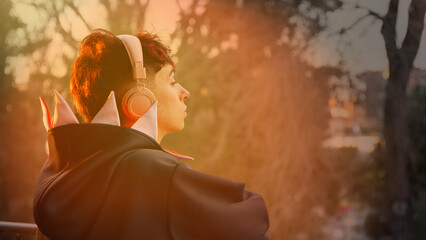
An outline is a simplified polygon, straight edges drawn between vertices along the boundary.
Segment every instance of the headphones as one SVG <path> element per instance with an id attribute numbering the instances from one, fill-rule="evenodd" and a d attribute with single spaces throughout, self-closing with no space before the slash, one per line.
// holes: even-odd
<path id="1" fill-rule="evenodd" d="M 125 115 L 132 120 L 136 120 L 143 116 L 148 110 L 156 100 L 155 96 L 149 89 L 145 87 L 146 70 L 143 64 L 143 55 L 142 46 L 140 40 L 136 36 L 130 35 L 118 35 L 117 38 L 119 38 L 123 43 L 129 56 L 132 67 L 133 79 L 136 80 L 136 87 L 132 88 L 125 93 L 122 99 L 122 108 Z"/>

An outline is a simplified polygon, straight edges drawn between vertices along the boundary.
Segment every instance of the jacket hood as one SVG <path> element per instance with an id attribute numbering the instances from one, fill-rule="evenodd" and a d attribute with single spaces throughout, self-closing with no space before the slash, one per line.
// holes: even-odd
<path id="1" fill-rule="evenodd" d="M 50 236 L 55 236 L 59 233 L 67 235 L 72 239 L 76 239 L 90 231 L 90 227 L 97 217 L 97 211 L 107 195 L 111 184 L 118 167 L 127 156 L 142 149 L 147 150 L 158 150 L 155 156 L 162 154 L 174 161 L 193 158 L 161 147 L 157 140 L 157 100 L 151 107 L 131 128 L 120 126 L 119 117 L 115 100 L 114 91 L 110 94 L 107 101 L 90 123 L 79 123 L 72 110 L 60 94 L 55 89 L 55 113 L 52 119 L 43 98 L 40 98 L 43 112 L 43 121 L 47 131 L 48 157 L 41 170 L 35 190 L 33 211 L 35 220 L 40 229 Z M 87 196 L 83 203 L 80 196 Z M 76 207 L 83 204 L 85 207 Z M 68 226 L 72 224 L 72 229 Z"/>
<path id="2" fill-rule="evenodd" d="M 34 219 L 42 234 L 52 239 L 70 240 L 81 239 L 125 240 L 144 239 L 229 240 L 241 239 L 250 240 L 269 240 L 269 220 L 264 200 L 260 195 L 245 189 L 245 183 L 236 182 L 219 177 L 195 171 L 186 163 L 177 160 L 193 158 L 162 148 L 156 140 L 157 127 L 156 120 L 156 103 L 131 128 L 119 126 L 118 114 L 113 91 L 91 123 L 80 124 L 68 105 L 55 90 L 56 100 L 55 114 L 52 120 L 43 99 L 41 100 L 49 150 L 48 158 L 42 168 L 36 185 L 33 206 Z"/>
<path id="3" fill-rule="evenodd" d="M 52 120 L 49 110 L 44 100 L 40 96 L 40 101 L 43 114 L 43 121 L 46 131 L 58 127 L 69 124 L 79 124 L 78 120 L 68 104 L 67 103 L 57 90 L 54 90 L 55 96 L 55 112 Z M 98 123 L 116 126 L 120 126 L 120 121 L 114 91 L 111 92 L 106 102 L 92 120 L 90 124 L 98 124 Z M 142 117 L 135 122 L 131 128 L 145 134 L 151 138 L 156 142 L 158 134 L 157 113 L 157 105 L 158 101 L 156 100 L 155 102 Z M 171 149 L 161 148 L 166 152 L 174 156 L 180 160 L 194 160 L 193 157 L 170 150 Z"/>
<path id="4" fill-rule="evenodd" d="M 118 169 L 126 160 L 126 156 L 141 149 L 148 150 L 158 150 L 164 154 L 168 155 L 155 140 L 145 134 L 134 129 L 98 123 L 90 124 L 68 124 L 50 129 L 47 134 L 49 151 L 49 155 L 41 171 L 36 187 L 34 198 L 34 218 L 38 226 L 44 234 L 61 239 L 79 239 L 90 231 L 92 225 L 96 220 L 99 211 L 108 194 L 110 186 L 113 182 Z"/>

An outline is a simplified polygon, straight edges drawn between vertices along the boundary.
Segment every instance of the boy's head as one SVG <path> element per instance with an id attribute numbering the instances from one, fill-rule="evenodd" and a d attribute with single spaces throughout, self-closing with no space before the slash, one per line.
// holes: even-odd
<path id="1" fill-rule="evenodd" d="M 126 117 L 121 108 L 121 100 L 126 91 L 136 86 L 136 82 L 132 76 L 132 68 L 128 54 L 122 41 L 110 32 L 105 30 L 99 29 L 86 36 L 80 43 L 78 56 L 72 67 L 72 73 L 70 83 L 70 90 L 72 95 L 78 112 L 86 122 L 90 122 L 104 104 L 109 94 L 112 90 L 116 93 L 117 105 L 122 125 L 127 126 L 131 126 L 135 122 Z M 168 106 L 172 104 L 180 110 L 187 107 L 182 102 L 190 95 L 183 87 L 178 84 L 169 84 L 174 81 L 173 74 L 169 74 L 170 71 L 174 72 L 175 66 L 170 56 L 170 49 L 160 41 L 157 36 L 146 32 L 141 32 L 135 35 L 142 43 L 144 64 L 147 72 L 147 77 L 145 81 L 145 86 L 149 88 L 154 94 L 158 101 L 158 114 L 159 136 L 161 135 L 161 131 L 166 132 L 177 131 L 183 128 L 183 120 L 172 119 L 166 115 L 174 114 Z M 165 126 L 171 124 L 175 126 Z"/>

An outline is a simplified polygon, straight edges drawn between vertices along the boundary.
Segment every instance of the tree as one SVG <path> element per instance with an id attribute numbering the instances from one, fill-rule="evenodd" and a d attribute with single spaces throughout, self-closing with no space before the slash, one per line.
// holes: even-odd
<path id="1" fill-rule="evenodd" d="M 332 215 L 336 210 L 343 178 L 348 178 L 336 163 L 326 157 L 321 147 L 327 127 L 328 114 L 327 109 L 328 91 L 327 80 L 330 75 L 340 73 L 334 68 L 317 69 L 303 62 L 297 52 L 312 37 L 325 27 L 323 19 L 325 12 L 340 5 L 329 5 L 334 1 L 236 1 L 217 0 L 207 2 L 195 1 L 187 8 L 181 10 L 181 19 L 172 39 L 178 39 L 180 44 L 176 56 L 178 60 L 176 79 L 189 89 L 191 96 L 187 101 L 190 112 L 187 129 L 188 133 L 166 137 L 167 143 L 180 143 L 185 152 L 193 154 L 198 161 L 193 163 L 195 168 L 211 173 L 246 182 L 247 187 L 264 195 L 269 210 L 272 238 L 277 239 L 289 238 L 321 239 L 321 227 L 327 215 Z M 195 146 L 188 141 L 188 135 L 204 144 Z M 342 165 L 341 159 L 334 159 Z"/>
<path id="2" fill-rule="evenodd" d="M 409 75 L 413 67 L 413 63 L 418 51 L 423 28 L 426 2 L 419 0 L 413 0 L 410 5 L 407 33 L 400 48 L 396 44 L 396 20 L 398 13 L 399 0 L 390 0 L 387 13 L 383 16 L 367 8 L 366 15 L 362 16 L 347 28 L 341 30 L 338 34 L 345 34 L 348 30 L 352 29 L 365 18 L 372 16 L 382 22 L 381 33 L 383 37 L 388 58 L 389 68 L 389 77 L 386 92 L 384 126 L 384 137 L 386 157 L 387 194 L 389 202 L 388 211 L 391 215 L 391 228 L 394 239 L 414 239 L 413 233 L 411 197 L 412 190 L 409 179 L 410 167 L 415 167 L 415 163 L 410 160 L 410 145 L 406 127 L 406 94 Z M 213 9 L 217 7 L 221 13 L 216 13 L 217 19 L 208 18 L 209 11 L 199 17 L 195 14 L 187 14 L 181 22 L 183 31 L 182 41 L 184 46 L 179 49 L 183 52 L 189 51 L 185 46 L 187 41 L 194 43 L 194 34 L 198 33 L 192 30 L 206 22 L 213 27 L 209 29 L 213 31 L 219 26 L 227 26 L 209 35 L 209 41 L 218 41 L 226 39 L 226 35 L 233 31 L 237 33 L 238 37 L 246 42 L 250 41 L 254 35 L 258 36 L 260 32 L 266 35 L 274 35 L 282 29 L 287 29 L 289 39 L 295 39 L 294 35 L 300 28 L 296 27 L 299 21 L 290 21 L 298 18 L 308 30 L 306 36 L 307 42 L 326 26 L 320 24 L 322 14 L 308 14 L 300 10 L 307 6 L 311 9 L 307 13 L 314 13 L 322 10 L 320 6 L 331 6 L 325 11 L 333 11 L 341 6 L 331 1 L 313 1 L 309 3 L 304 1 L 279 1 L 258 1 L 257 4 L 251 1 L 246 1 L 238 7 L 236 11 L 237 17 L 228 11 L 226 4 L 220 2 L 208 5 Z M 250 28 L 240 32 L 235 29 L 236 24 L 244 25 L 245 17 L 251 14 L 255 15 L 251 7 L 259 13 L 267 12 L 269 16 L 263 16 L 264 22 L 269 21 L 267 33 L 260 31 L 256 33 L 256 25 L 261 25 L 263 21 L 257 18 L 255 22 L 250 22 Z M 249 47 L 242 52 L 246 53 L 261 48 L 257 43 L 252 43 L 253 48 Z M 259 41 L 278 38 L 278 35 L 266 37 L 262 35 Z M 224 19 L 230 23 L 235 19 L 239 19 L 233 24 L 219 24 Z M 257 57 L 244 59 L 250 67 L 256 65 L 249 60 Z M 318 24 L 313 24 L 308 16 L 315 16 Z M 238 16 L 239 8 L 244 9 L 245 13 Z M 206 44 L 197 40 L 191 48 L 198 44 Z M 231 84 L 230 78 L 226 83 L 221 82 L 221 84 Z M 275 53 L 277 49 L 273 48 L 271 52 Z M 243 75 L 245 80 L 251 77 Z M 357 4 L 355 8 L 363 8 Z M 191 31 L 185 33 L 189 27 Z M 197 8 L 195 3 L 193 11 Z"/>
<path id="3" fill-rule="evenodd" d="M 166 145 L 176 146 L 188 153 L 195 153 L 202 160 L 193 163 L 197 168 L 233 179 L 247 182 L 248 187 L 263 194 L 267 202 L 271 220 L 271 230 L 275 239 L 284 236 L 291 238 L 318 239 L 325 214 L 334 214 L 343 180 L 349 182 L 341 157 L 331 160 L 323 152 L 320 141 L 324 140 L 328 117 L 327 109 L 328 91 L 327 80 L 330 75 L 340 75 L 347 71 L 334 67 L 315 68 L 299 58 L 310 41 L 326 28 L 326 13 L 342 7 L 342 2 L 335 0 L 261 0 L 232 1 L 220 0 L 208 1 L 194 0 L 188 8 L 181 7 L 181 19 L 172 39 L 180 43 L 176 56 L 178 61 L 177 80 L 190 90 L 192 96 L 187 102 L 191 111 L 187 120 L 188 126 L 187 131 L 166 138 Z M 28 2 L 49 15 L 47 25 L 55 29 L 40 37 L 50 44 L 53 34 L 59 34 L 63 39 L 64 47 L 70 47 L 75 53 L 79 41 L 70 27 L 71 23 L 66 21 L 65 9 L 75 15 L 74 21 L 81 21 L 88 31 L 94 28 L 83 16 L 79 5 L 69 0 Z M 106 9 L 108 26 L 115 34 L 135 32 L 135 28 L 144 24 L 144 16 L 149 2 L 100 0 L 100 6 Z M 70 69 L 62 76 L 56 76 L 50 72 L 39 71 L 40 67 L 32 73 L 30 82 L 36 86 L 30 91 L 25 91 L 22 95 L 35 98 L 42 92 L 51 95 L 51 88 L 67 89 Z M 63 65 L 69 67 L 75 56 L 63 55 Z M 52 64 L 43 58 L 36 64 L 53 70 Z M 25 157 L 6 152 L 7 157 L 13 157 L 24 163 Z M 35 48 L 44 55 L 49 46 Z M 368 13 L 384 21 L 385 17 L 370 11 Z M 40 158 L 33 169 L 38 169 L 44 159 Z M 23 141 L 25 136 L 17 139 L 29 146 L 29 140 Z M 39 115 L 33 114 L 34 122 L 39 122 Z M 24 108 L 38 109 L 37 105 Z M 7 123 L 13 118 L 9 114 Z M 43 149 L 41 145 L 33 148 Z M 39 42 L 32 39 L 29 43 Z M 31 192 L 22 195 L 31 196 Z M 383 31 L 391 31 L 392 27 Z"/>
<path id="4" fill-rule="evenodd" d="M 12 16 L 10 13 L 12 6 L 12 2 L 9 0 L 5 0 L 0 3 L 0 7 L 1 15 L 0 20 L 2 23 L 0 26 L 0 97 L 1 95 L 0 104 L 1 110 L 3 110 L 5 106 L 4 102 L 6 98 L 5 96 L 12 85 L 12 80 L 11 76 L 5 73 L 6 63 L 6 59 L 13 51 L 10 46 L 8 46 L 6 41 L 9 33 L 14 30 L 23 25 L 16 16 Z"/>
<path id="5" fill-rule="evenodd" d="M 384 125 L 384 137 L 386 149 L 386 163 L 388 190 L 391 214 L 391 227 L 393 236 L 395 240 L 406 239 L 413 239 L 413 216 L 411 200 L 411 193 L 412 189 L 409 182 L 410 150 L 410 146 L 406 123 L 407 95 L 407 86 L 410 74 L 413 67 L 413 63 L 418 51 L 421 37 L 424 26 L 424 21 L 426 6 L 426 2 L 421 0 L 414 0 L 410 3 L 408 26 L 407 33 L 400 48 L 397 47 L 396 40 L 396 23 L 399 1 L 397 0 L 391 0 L 389 4 L 388 12 L 383 18 L 383 23 L 381 32 L 385 42 L 389 65 L 389 77 L 386 91 Z"/>
<path id="6" fill-rule="evenodd" d="M 33 28 L 22 23 L 10 0 L 1 0 L 0 5 L 1 18 L 0 31 L 0 175 L 0 220 L 32 222 L 32 199 L 37 176 L 46 158 L 46 132 L 43 127 L 40 105 L 38 97 L 43 96 L 48 104 L 52 105 L 52 98 L 47 96 L 53 96 L 53 89 L 58 89 L 71 103 L 67 89 L 69 84 L 70 67 L 75 57 L 80 39 L 71 26 L 80 21 L 89 33 L 92 27 L 82 14 L 80 7 L 75 1 L 68 0 L 54 1 L 29 1 L 25 0 L 13 3 L 24 5 L 34 13 L 45 17 L 40 19 L 39 28 Z M 116 30 L 116 34 L 125 33 L 134 33 L 143 22 L 148 1 L 144 3 L 137 1 L 119 1 L 114 4 L 108 0 L 102 0 L 100 7 L 105 7 L 108 13 L 106 21 L 110 24 L 110 29 Z M 7 61 L 17 57 L 25 57 L 31 63 L 30 74 L 26 87 L 18 89 L 13 73 L 5 73 L 6 67 L 14 67 L 7 64 Z M 65 73 L 58 74 L 54 71 L 62 67 L 66 68 Z M 61 48 L 57 48 L 54 43 L 55 39 L 60 39 Z M 47 57 L 53 51 L 56 57 L 54 59 Z M 64 49 L 71 49 L 68 53 Z"/>
<path id="7" fill-rule="evenodd" d="M 415 237 L 413 227 L 412 196 L 413 192 L 409 177 L 412 170 L 415 170 L 416 162 L 412 159 L 411 146 L 407 130 L 407 124 L 406 120 L 407 116 L 407 86 L 410 74 L 413 68 L 413 63 L 418 52 L 420 41 L 424 27 L 424 20 L 425 16 L 426 2 L 422 0 L 414 0 L 410 2 L 407 32 L 400 48 L 397 44 L 397 33 L 396 28 L 397 16 L 401 15 L 401 8 L 399 8 L 400 0 L 390 0 L 388 6 L 387 13 L 383 16 L 371 10 L 356 4 L 354 9 L 362 9 L 366 10 L 366 14 L 357 19 L 354 23 L 348 27 L 340 29 L 339 34 L 343 35 L 356 26 L 363 20 L 369 17 L 373 17 L 377 20 L 382 22 L 381 32 L 385 45 L 389 69 L 389 76 L 386 88 L 386 95 L 384 109 L 384 127 L 383 134 L 385 158 L 385 163 L 387 186 L 386 190 L 388 203 L 387 207 L 387 211 L 390 216 L 390 227 L 393 239 L 397 240 L 402 239 L 412 239 Z"/>

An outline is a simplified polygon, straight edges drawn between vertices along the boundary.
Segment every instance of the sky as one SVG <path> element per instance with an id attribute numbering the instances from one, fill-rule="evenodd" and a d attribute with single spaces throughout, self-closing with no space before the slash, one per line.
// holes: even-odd
<path id="1" fill-rule="evenodd" d="M 383 38 L 380 33 L 381 22 L 368 17 L 339 41 L 338 37 L 329 34 L 342 26 L 347 26 L 365 13 L 363 10 L 353 11 L 353 2 L 372 10 L 382 15 L 386 13 L 387 0 L 346 0 L 344 9 L 327 14 L 329 30 L 320 36 L 316 43 L 312 45 L 313 52 L 308 59 L 316 66 L 331 64 L 336 64 L 339 57 L 339 51 L 343 52 L 348 68 L 355 74 L 367 71 L 384 71 L 387 67 L 386 55 Z M 156 32 L 164 40 L 171 43 L 170 35 L 174 30 L 179 17 L 176 0 L 151 0 L 147 10 L 144 29 Z M 80 7 L 81 14 L 92 27 L 99 28 L 107 28 L 106 17 L 106 11 L 99 6 L 98 0 L 76 0 L 76 5 Z M 50 31 L 48 26 L 43 26 L 46 22 L 47 17 L 37 11 L 24 1 L 15 0 L 14 11 L 29 27 L 34 29 L 46 27 L 46 32 Z M 7 71 L 14 72 L 17 82 L 26 82 L 30 74 L 28 69 L 32 64 L 23 55 L 9 60 L 9 67 Z M 75 20 L 77 16 L 69 9 L 65 9 L 64 15 L 60 20 L 66 22 L 70 22 L 73 34 L 76 39 L 82 39 L 90 32 L 81 21 Z M 401 44 L 407 25 L 409 0 L 401 0 L 399 5 L 402 14 L 398 16 L 397 29 L 398 35 L 397 42 Z M 414 65 L 420 68 L 426 68 L 426 35 L 423 31 L 420 49 Z M 54 73 L 59 76 L 66 73 L 66 69 L 61 68 L 61 62 L 54 59 L 59 59 L 60 54 L 55 50 L 47 56 L 58 64 Z M 188 7 L 192 0 L 178 0 L 183 8 Z M 52 44 L 60 48 L 63 40 L 58 36 Z M 73 49 L 61 49 L 71 55 Z M 172 52 L 177 50 L 177 46 L 172 45 Z"/>
<path id="2" fill-rule="evenodd" d="M 334 32 L 344 26 L 349 26 L 361 16 L 365 14 L 366 10 L 361 9 L 354 12 L 353 5 L 358 4 L 359 6 L 367 8 L 383 16 L 387 11 L 388 0 L 345 0 L 346 6 L 342 9 L 328 15 L 328 24 L 329 28 L 326 33 L 322 34 L 317 44 L 312 45 L 316 53 L 314 61 L 315 65 L 322 65 L 330 63 L 335 64 L 338 57 L 338 50 L 343 51 L 349 69 L 355 73 L 361 73 L 367 71 L 384 71 L 388 66 L 384 41 L 380 31 L 382 25 L 381 21 L 371 17 L 365 19 L 358 24 L 353 30 L 348 32 L 338 46 L 339 38 L 336 34 L 329 38 L 330 32 Z M 397 32 L 397 44 L 401 45 L 407 29 L 408 21 L 408 8 L 411 1 L 407 0 L 400 0 L 399 11 L 396 28 Z M 417 57 L 415 60 L 414 65 L 419 68 L 426 68 L 426 32 L 423 30 L 420 47 Z"/>

